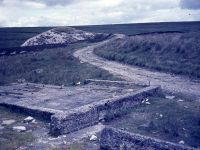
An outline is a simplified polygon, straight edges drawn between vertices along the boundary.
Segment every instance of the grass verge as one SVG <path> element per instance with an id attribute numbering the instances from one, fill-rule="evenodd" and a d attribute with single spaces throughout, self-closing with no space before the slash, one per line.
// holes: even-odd
<path id="1" fill-rule="evenodd" d="M 121 39 L 108 43 L 103 46 L 96 49 L 95 52 L 96 54 L 109 60 L 112 60 L 120 62 L 131 65 L 136 65 L 138 66 L 156 70 L 161 71 L 172 73 L 185 75 L 189 76 L 193 78 L 200 78 L 200 32 L 191 32 L 187 33 L 173 33 L 151 34 L 134 36 Z"/>

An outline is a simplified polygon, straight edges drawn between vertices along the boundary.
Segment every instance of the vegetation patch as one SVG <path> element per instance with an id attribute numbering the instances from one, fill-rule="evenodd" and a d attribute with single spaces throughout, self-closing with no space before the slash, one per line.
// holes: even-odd
<path id="1" fill-rule="evenodd" d="M 66 47 L 60 48 L 46 49 L 42 51 L 26 53 L 27 54 L 21 54 L 10 56 L 2 56 L 0 60 L 0 83 L 1 85 L 19 81 L 26 81 L 36 83 L 50 84 L 59 85 L 73 85 L 79 83 L 83 83 L 84 80 L 89 78 L 98 79 L 108 79 L 112 80 L 117 79 L 106 71 L 93 66 L 89 64 L 80 62 L 77 58 L 73 57 L 73 52 L 77 49 L 87 45 L 85 42 L 81 44 L 73 44 Z"/>
<path id="2" fill-rule="evenodd" d="M 96 48 L 95 53 L 98 55 L 107 59 L 116 61 L 132 65 L 136 65 L 138 66 L 156 70 L 168 72 L 177 74 L 181 74 L 196 78 L 200 78 L 200 32 L 191 32 L 187 33 L 173 33 L 151 34 L 134 36 L 130 37 L 126 37 L 122 39 L 118 39 L 115 41 L 106 44 L 100 47 Z"/>
<path id="3" fill-rule="evenodd" d="M 21 146 L 33 141 L 34 139 L 31 133 L 30 132 L 28 133 L 20 133 L 16 131 L 10 130 L 12 129 L 8 129 L 0 132 L 0 138 L 1 136 L 0 144 L 1 150 L 7 150 L 16 149 L 20 147 Z"/>
<path id="4" fill-rule="evenodd" d="M 2 126 L 5 128 L 1 129 L 0 130 L 0 149 L 3 150 L 7 150 L 16 149 L 23 145 L 27 145 L 26 144 L 33 141 L 34 139 L 34 137 L 31 132 L 21 132 L 13 131 L 12 126 L 17 124 L 23 122 L 24 117 L 25 117 L 24 115 L 20 115 L 13 113 L 6 109 L 0 106 L 0 126 L 3 120 L 11 119 L 15 119 L 13 120 L 17 121 L 13 124 L 5 126 Z"/>
<path id="5" fill-rule="evenodd" d="M 134 35 L 150 33 L 167 32 L 185 32 L 194 31 L 192 32 L 200 31 L 200 22 L 163 22 L 161 23 L 146 23 L 128 24 L 116 24 L 100 25 L 82 26 L 76 26 L 75 28 L 82 30 L 91 32 L 108 33 L 119 33 L 127 35 Z"/>
<path id="6" fill-rule="evenodd" d="M 148 104 L 145 98 L 144 103 L 140 105 L 131 110 L 129 114 L 116 120 L 107 123 L 114 127 L 120 128 L 120 129 L 149 136 L 169 141 L 184 144 L 195 147 L 200 147 L 200 115 L 199 117 L 200 109 L 200 104 L 197 102 L 181 99 L 177 97 L 173 99 L 167 99 L 162 96 L 157 96 L 153 97 L 148 97 Z"/>

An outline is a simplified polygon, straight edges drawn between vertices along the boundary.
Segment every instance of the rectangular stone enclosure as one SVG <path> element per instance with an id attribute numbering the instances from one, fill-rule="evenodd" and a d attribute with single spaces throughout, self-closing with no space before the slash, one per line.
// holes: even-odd
<path id="1" fill-rule="evenodd" d="M 83 128 L 93 125 L 97 123 L 103 119 L 108 115 L 114 115 L 121 114 L 125 110 L 129 108 L 133 107 L 141 102 L 144 98 L 148 96 L 153 95 L 160 91 L 160 86 L 140 86 L 130 82 L 118 81 L 94 80 L 86 80 L 85 84 L 76 86 L 66 87 L 47 85 L 28 83 L 14 83 L 10 85 L 6 86 L 0 86 L 0 105 L 7 107 L 11 109 L 20 113 L 23 113 L 44 119 L 50 122 L 50 133 L 53 135 L 58 135 L 65 134 L 76 131 Z"/>

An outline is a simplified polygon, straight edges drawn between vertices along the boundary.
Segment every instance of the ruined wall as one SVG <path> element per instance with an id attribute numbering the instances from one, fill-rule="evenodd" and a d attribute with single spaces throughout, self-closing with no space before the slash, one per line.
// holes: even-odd
<path id="1" fill-rule="evenodd" d="M 130 149 L 139 150 L 196 150 L 193 148 L 182 145 L 177 144 L 161 140 L 145 136 L 124 131 L 116 129 L 111 127 L 108 127 L 104 129 L 101 134 L 101 139 L 100 143 L 101 149 L 118 150 L 116 149 L 123 150 L 132 150 Z"/>
<path id="2" fill-rule="evenodd" d="M 127 110 L 129 108 L 131 108 L 140 103 L 145 97 L 156 94 L 161 91 L 159 86 L 153 86 L 151 87 L 147 87 L 127 95 L 122 96 L 114 98 L 104 100 L 80 107 L 76 109 L 68 111 L 68 112 L 56 114 L 51 117 L 50 134 L 55 135 L 67 134 L 89 126 L 93 125 L 97 123 L 101 120 L 106 118 L 106 117 L 110 115 L 112 116 L 123 115 L 123 112 Z"/>
<path id="3" fill-rule="evenodd" d="M 51 121 L 51 115 L 55 114 L 57 112 L 55 112 L 51 110 L 43 109 L 45 108 L 38 109 L 38 107 L 35 108 L 34 106 L 26 107 L 16 105 L 12 104 L 1 103 L 0 106 L 2 106 L 14 112 L 18 113 L 32 116 L 40 120 L 43 120 L 49 122 Z"/>
<path id="4" fill-rule="evenodd" d="M 71 132 L 76 131 L 83 128 L 96 124 L 99 120 L 99 116 L 98 109 L 96 108 L 92 108 L 88 106 L 84 106 L 77 109 L 75 109 L 65 114 L 61 113 L 62 114 L 56 114 L 51 117 L 50 132 L 52 135 L 57 136 L 63 134 L 67 134 Z"/>
<path id="5" fill-rule="evenodd" d="M 115 86 L 126 87 L 126 86 L 130 87 L 133 86 L 131 87 L 138 86 L 136 85 L 143 87 L 141 86 L 146 87 L 151 85 L 147 84 L 144 84 L 143 82 L 139 84 L 136 84 L 136 82 L 124 81 L 118 81 L 104 80 L 89 79 L 86 79 L 85 82 L 85 84 L 92 83 L 94 83 L 100 85 L 105 85 L 112 86 L 110 85 Z"/>

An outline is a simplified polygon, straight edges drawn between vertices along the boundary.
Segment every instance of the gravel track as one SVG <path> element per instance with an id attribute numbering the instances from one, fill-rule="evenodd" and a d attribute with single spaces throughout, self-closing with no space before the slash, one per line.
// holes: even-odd
<path id="1" fill-rule="evenodd" d="M 115 40 L 119 38 L 123 38 L 125 35 L 120 34 L 116 34 L 111 38 L 106 40 L 78 50 L 74 53 L 74 57 L 79 58 L 80 61 L 88 63 L 108 71 L 114 75 L 119 77 L 128 81 L 132 81 L 138 84 L 146 84 L 157 85 L 161 85 L 162 89 L 169 92 L 176 93 L 180 93 L 193 98 L 199 101 L 200 101 L 200 80 L 192 80 L 187 77 L 179 75 L 172 75 L 172 74 L 155 71 L 151 71 L 146 69 L 119 63 L 114 61 L 110 61 L 105 59 L 98 56 L 93 53 L 94 49 L 99 47 L 100 46 L 113 40 Z"/>

